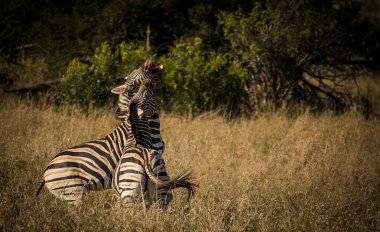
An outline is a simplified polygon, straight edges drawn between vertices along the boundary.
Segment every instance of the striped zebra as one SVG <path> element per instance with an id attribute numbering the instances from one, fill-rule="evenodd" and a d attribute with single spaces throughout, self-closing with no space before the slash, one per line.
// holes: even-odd
<path id="1" fill-rule="evenodd" d="M 132 98 L 137 91 L 140 87 L 143 81 L 149 80 L 149 85 L 155 86 L 157 82 L 163 74 L 164 70 L 163 65 L 156 65 L 153 61 L 147 60 L 140 68 L 135 70 L 128 76 L 118 81 L 119 85 L 110 91 L 113 93 L 118 95 L 118 99 L 116 111 L 116 116 L 120 121 L 124 121 L 128 120 L 130 107 Z M 155 150 L 161 155 L 164 151 L 165 145 L 160 133 L 160 122 L 158 112 L 154 106 L 154 110 L 152 116 L 148 119 L 149 127 L 144 127 L 150 129 L 150 135 L 139 139 L 140 143 L 146 147 L 151 148 Z M 154 102 L 150 104 L 156 106 Z"/>
<path id="2" fill-rule="evenodd" d="M 153 91 L 154 85 L 151 84 L 149 79 L 143 81 L 142 86 L 146 85 L 147 91 L 143 91 L 144 95 L 136 97 L 134 101 L 130 103 L 130 109 L 126 111 L 125 117 L 130 119 L 136 141 L 136 146 L 129 149 L 123 154 L 115 170 L 112 186 L 117 196 L 128 206 L 142 199 L 145 191 L 149 192 L 148 193 L 149 202 L 156 201 L 160 208 L 165 208 L 172 199 L 172 195 L 171 190 L 180 187 L 188 189 L 188 201 L 193 194 L 198 186 L 191 181 L 191 173 L 184 173 L 170 180 L 166 170 L 166 166 L 164 161 L 162 155 L 155 150 L 150 148 L 152 145 L 149 134 L 150 132 L 148 120 L 156 109 L 155 101 Z"/>
<path id="3" fill-rule="evenodd" d="M 81 144 L 70 148 L 57 154 L 48 165 L 44 173 L 42 182 L 37 192 L 37 196 L 45 185 L 51 193 L 71 204 L 78 205 L 82 204 L 86 198 L 90 190 L 101 190 L 111 188 L 111 183 L 116 165 L 119 163 L 120 158 L 125 151 L 134 144 L 135 140 L 133 134 L 128 132 L 133 131 L 127 119 L 117 116 L 123 122 L 111 133 L 102 138 Z M 149 78 L 154 82 L 159 79 L 163 72 L 163 66 L 155 66 L 153 62 L 147 61 L 140 68 L 135 70 L 127 77 L 123 87 L 118 86 L 111 91 L 117 94 L 121 89 L 128 90 L 128 94 L 119 95 L 119 101 L 123 99 L 123 104 L 129 104 L 134 96 L 140 89 L 141 84 L 143 80 Z M 151 148 L 162 154 L 164 148 L 164 144 L 160 135 L 160 124 L 159 117 L 157 112 L 153 112 L 148 122 L 150 130 L 146 139 L 151 141 Z M 126 109 L 120 107 L 116 114 L 119 115 Z"/>
<path id="4" fill-rule="evenodd" d="M 186 188 L 188 191 L 187 202 L 193 196 L 198 185 L 192 182 L 191 172 L 185 172 L 172 179 L 170 179 L 167 173 L 165 162 L 161 154 L 158 154 L 155 150 L 145 148 L 139 145 L 138 145 L 127 150 L 120 159 L 120 161 L 115 170 L 114 177 L 112 183 L 112 187 L 115 192 L 117 197 L 122 200 L 124 204 L 128 207 L 133 204 L 142 200 L 144 196 L 144 192 L 148 192 L 149 203 L 155 201 L 161 209 L 166 207 L 172 199 L 172 194 L 171 190 L 177 188 Z"/>

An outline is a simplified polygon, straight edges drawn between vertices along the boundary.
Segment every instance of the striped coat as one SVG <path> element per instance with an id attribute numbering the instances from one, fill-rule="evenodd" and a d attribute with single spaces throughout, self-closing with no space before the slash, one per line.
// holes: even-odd
<path id="1" fill-rule="evenodd" d="M 113 93 L 119 94 L 117 116 L 122 122 L 113 132 L 103 138 L 78 145 L 61 152 L 54 157 L 46 169 L 43 176 L 43 180 L 37 193 L 37 196 L 44 185 L 56 196 L 70 203 L 77 205 L 83 203 L 90 190 L 100 190 L 110 188 L 115 168 L 124 152 L 135 143 L 133 129 L 129 123 L 128 114 L 121 106 L 128 105 L 127 110 L 136 94 L 143 94 L 146 88 L 141 88 L 144 81 L 148 80 L 153 84 L 162 73 L 151 61 L 147 61 L 140 68 L 133 71 L 125 80 L 122 84 L 112 90 Z M 159 117 L 157 112 L 150 112 L 151 117 L 148 119 L 149 129 L 145 137 L 151 144 L 150 148 L 155 150 L 158 154 L 162 154 L 165 146 L 160 134 L 160 126 Z"/>
<path id="2" fill-rule="evenodd" d="M 110 188 L 115 168 L 118 164 L 123 153 L 134 144 L 134 137 L 127 132 L 132 130 L 128 123 L 122 123 L 111 133 L 103 138 L 84 143 L 80 145 L 72 147 L 57 154 L 48 165 L 43 176 L 43 181 L 39 190 L 45 185 L 54 195 L 70 203 L 77 205 L 82 204 L 90 190 L 101 190 Z M 153 140 L 157 142 L 152 145 L 154 150 L 159 154 L 163 152 L 164 144 L 159 133 L 159 115 L 154 113 L 150 122 Z"/>
<path id="3" fill-rule="evenodd" d="M 130 119 L 130 123 L 133 129 L 137 145 L 127 150 L 123 155 L 115 171 L 114 178 L 112 182 L 112 187 L 117 195 L 127 206 L 141 200 L 145 191 L 148 191 L 149 201 L 157 201 L 159 206 L 164 208 L 168 205 L 172 198 L 171 189 L 178 187 L 186 187 L 191 195 L 197 186 L 190 181 L 190 174 L 182 175 L 178 176 L 171 181 L 166 170 L 166 166 L 161 154 L 152 148 L 153 142 L 150 132 L 149 118 L 151 117 L 151 113 L 156 111 L 156 107 L 154 99 L 153 86 L 150 81 L 142 82 L 142 87 L 146 86 L 146 91 L 142 91 L 143 95 L 139 96 L 140 90 L 135 96 L 129 107 L 125 106 L 126 110 L 126 117 Z"/>

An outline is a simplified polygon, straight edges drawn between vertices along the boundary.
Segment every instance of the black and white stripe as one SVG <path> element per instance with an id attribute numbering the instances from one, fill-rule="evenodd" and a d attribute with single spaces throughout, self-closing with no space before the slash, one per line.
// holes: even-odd
<path id="1" fill-rule="evenodd" d="M 114 178 L 112 182 L 112 187 L 117 195 L 127 206 L 142 199 L 143 193 L 147 190 L 150 201 L 157 201 L 160 207 L 166 207 L 172 199 L 171 189 L 179 187 L 183 187 L 188 189 L 189 195 L 193 194 L 197 185 L 191 182 L 191 178 L 190 173 L 185 174 L 175 177 L 172 181 L 168 176 L 165 163 L 163 159 L 162 154 L 153 149 L 153 140 L 150 134 L 151 131 L 149 123 L 151 116 L 156 109 L 153 90 L 154 86 L 149 79 L 142 82 L 139 91 L 133 98 L 128 109 L 125 110 L 127 116 L 131 121 L 132 126 L 136 141 L 136 147 L 127 150 L 123 155 L 115 171 Z"/>
<path id="2" fill-rule="evenodd" d="M 135 70 L 127 77 L 119 81 L 119 85 L 112 90 L 113 93 L 118 94 L 118 99 L 116 113 L 118 119 L 122 121 L 129 120 L 130 112 L 128 111 L 135 106 L 131 106 L 132 99 L 138 92 L 142 95 L 133 99 L 135 99 L 133 104 L 138 104 L 138 101 L 140 101 L 141 106 L 146 112 L 143 114 L 146 120 L 136 120 L 134 124 L 149 124 L 149 126 L 145 125 L 141 125 L 139 132 L 141 135 L 139 138 L 139 142 L 146 147 L 153 149 L 160 154 L 162 154 L 164 150 L 164 142 L 160 133 L 160 124 L 159 115 L 155 105 L 155 100 L 152 92 L 157 82 L 163 74 L 163 65 L 156 65 L 154 62 L 147 60 L 140 68 Z M 150 136 L 144 137 L 147 133 L 140 133 L 149 127 L 150 133 L 149 131 Z M 145 95 L 153 96 L 145 99 Z M 144 86 L 144 90 L 140 88 Z"/>
<path id="3" fill-rule="evenodd" d="M 110 188 L 114 170 L 119 161 L 122 154 L 128 147 L 130 137 L 127 132 L 131 130 L 127 125 L 121 123 L 115 131 L 101 139 L 92 141 L 73 147 L 61 152 L 55 156 L 49 164 L 43 176 L 45 186 L 56 196 L 76 205 L 83 203 L 87 195 L 89 190 L 101 190 Z"/>
<path id="4" fill-rule="evenodd" d="M 37 193 L 38 194 L 44 185 L 56 196 L 68 202 L 76 205 L 82 204 L 90 190 L 110 189 L 114 171 L 123 153 L 135 143 L 135 139 L 133 133 L 129 133 L 134 130 L 129 123 L 129 118 L 124 118 L 123 122 L 111 133 L 103 138 L 78 145 L 61 152 L 54 157 L 46 169 L 43 176 L 43 180 Z M 151 148 L 155 150 L 158 154 L 162 154 L 164 146 L 160 133 L 160 126 L 159 117 L 157 112 L 152 112 L 151 116 L 148 120 L 149 130 L 148 140 L 153 141 Z M 128 101 L 130 102 L 139 89 L 144 78 L 156 79 L 155 75 L 146 75 L 144 72 L 148 70 L 145 63 L 142 67 L 136 70 L 129 75 L 127 83 L 131 92 Z"/>
<path id="5" fill-rule="evenodd" d="M 139 146 L 128 149 L 121 158 L 119 164 L 115 170 L 115 174 L 112 183 L 112 187 L 115 192 L 117 197 L 121 199 L 127 207 L 128 206 L 136 202 L 141 202 L 144 192 L 148 192 L 149 202 L 156 201 L 160 207 L 165 207 L 172 199 L 171 186 L 167 184 L 165 185 L 160 185 L 160 183 L 169 183 L 170 179 L 167 173 L 165 164 L 162 156 L 152 149 L 147 149 Z"/>

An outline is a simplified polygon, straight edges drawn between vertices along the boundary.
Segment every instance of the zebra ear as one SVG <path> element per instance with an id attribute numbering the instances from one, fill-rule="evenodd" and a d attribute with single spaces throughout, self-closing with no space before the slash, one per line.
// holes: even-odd
<path id="1" fill-rule="evenodd" d="M 142 67 L 142 71 L 144 72 L 148 72 L 153 68 L 154 64 L 152 61 L 148 60 L 147 59 Z"/>
<path id="2" fill-rule="evenodd" d="M 125 92 L 126 88 L 126 87 L 125 85 L 122 85 L 118 86 L 112 89 L 111 92 L 115 94 L 121 94 Z"/>
<path id="3" fill-rule="evenodd" d="M 142 119 L 143 112 L 144 112 L 141 108 L 137 108 L 137 115 L 140 120 Z"/>

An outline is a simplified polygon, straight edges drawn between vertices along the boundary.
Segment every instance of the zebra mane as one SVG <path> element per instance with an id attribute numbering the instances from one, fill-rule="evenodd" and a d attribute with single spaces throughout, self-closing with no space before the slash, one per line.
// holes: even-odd
<path id="1" fill-rule="evenodd" d="M 129 112 L 131 111 L 131 105 L 132 100 L 137 93 L 141 88 L 144 85 L 148 82 L 155 83 L 163 73 L 164 71 L 163 65 L 157 65 L 152 61 L 146 60 L 143 65 L 136 69 L 131 72 L 127 77 L 123 78 L 119 78 L 117 81 L 117 87 L 111 91 L 119 95 L 118 104 L 115 110 L 116 118 L 122 121 L 126 120 L 129 116 Z"/>

